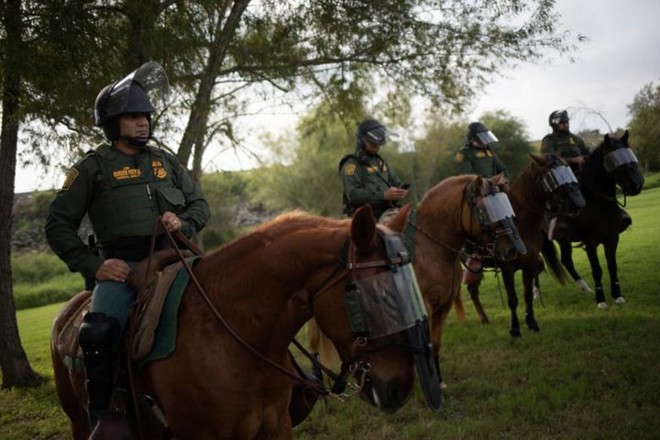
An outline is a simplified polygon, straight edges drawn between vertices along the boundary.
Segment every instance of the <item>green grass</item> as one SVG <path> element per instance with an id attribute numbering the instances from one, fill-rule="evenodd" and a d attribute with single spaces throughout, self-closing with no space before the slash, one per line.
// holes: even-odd
<path id="1" fill-rule="evenodd" d="M 383 414 L 355 398 L 342 402 L 332 399 L 317 404 L 309 419 L 293 431 L 296 438 L 305 440 L 344 439 L 374 439 L 656 439 L 660 430 L 660 324 L 657 259 L 660 242 L 656 221 L 660 216 L 660 188 L 654 188 L 628 200 L 627 208 L 634 220 L 632 231 L 622 234 L 619 255 L 621 285 L 628 304 L 615 307 L 608 295 L 609 310 L 597 310 L 593 294 L 582 294 L 573 284 L 561 286 L 546 274 L 542 276 L 543 301 L 534 305 L 541 332 L 533 334 L 523 326 L 523 337 L 513 341 L 508 335 L 509 313 L 504 301 L 505 294 L 492 273 L 484 281 L 481 298 L 492 321 L 488 326 L 479 323 L 470 301 L 466 298 L 467 322 L 458 322 L 452 311 L 445 331 L 442 353 L 442 372 L 448 386 L 445 392 L 446 404 L 438 414 L 428 410 L 419 389 L 404 408 L 392 415 Z M 57 405 L 48 358 L 48 338 L 52 319 L 60 305 L 18 311 L 18 317 L 23 345 L 34 368 L 48 379 L 41 387 L 0 392 L 0 438 L 8 440 L 69 438 L 67 420 Z M 576 250 L 574 254 L 578 270 L 593 285 L 584 252 Z M 605 286 L 610 285 L 605 271 Z"/>

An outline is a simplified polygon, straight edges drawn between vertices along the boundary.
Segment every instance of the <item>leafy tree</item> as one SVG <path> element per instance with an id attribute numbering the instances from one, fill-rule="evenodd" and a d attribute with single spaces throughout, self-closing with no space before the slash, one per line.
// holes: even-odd
<path id="1" fill-rule="evenodd" d="M 653 172 L 660 170 L 660 149 L 657 145 L 660 138 L 660 84 L 649 83 L 640 90 L 635 97 L 632 104 L 628 106 L 629 112 L 632 117 L 630 124 L 631 140 L 631 145 L 633 146 L 644 169 Z"/>

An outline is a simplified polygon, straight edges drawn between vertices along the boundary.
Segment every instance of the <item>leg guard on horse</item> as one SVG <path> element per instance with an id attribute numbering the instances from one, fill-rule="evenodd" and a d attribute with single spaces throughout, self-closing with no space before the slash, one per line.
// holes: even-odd
<path id="1" fill-rule="evenodd" d="M 120 327 L 117 320 L 103 313 L 89 312 L 85 316 L 79 331 L 79 342 L 83 352 L 83 358 L 85 369 L 87 390 L 89 397 L 89 408 L 90 414 L 98 418 L 100 414 L 108 409 L 114 385 L 118 363 L 120 342 Z"/>

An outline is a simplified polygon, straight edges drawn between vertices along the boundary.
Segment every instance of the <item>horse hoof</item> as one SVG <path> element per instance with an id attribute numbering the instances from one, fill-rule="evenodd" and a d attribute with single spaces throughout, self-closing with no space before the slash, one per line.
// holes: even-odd
<path id="1" fill-rule="evenodd" d="M 579 279 L 575 281 L 581 291 L 585 293 L 593 293 L 593 291 L 589 286 L 584 279 Z"/>
<path id="2" fill-rule="evenodd" d="M 615 301 L 616 304 L 625 304 L 626 302 L 625 298 L 621 296 L 616 298 Z"/>
<path id="3" fill-rule="evenodd" d="M 607 303 L 605 302 L 600 302 L 597 304 L 597 308 L 602 309 L 607 309 L 608 307 Z"/>

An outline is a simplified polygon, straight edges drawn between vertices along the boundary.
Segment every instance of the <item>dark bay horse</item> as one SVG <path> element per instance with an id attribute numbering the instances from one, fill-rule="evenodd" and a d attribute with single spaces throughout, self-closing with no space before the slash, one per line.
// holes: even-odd
<path id="1" fill-rule="evenodd" d="M 595 284 L 595 299 L 599 308 L 607 308 L 602 282 L 603 271 L 600 265 L 597 250 L 598 246 L 602 243 L 610 277 L 611 296 L 617 304 L 625 303 L 619 282 L 616 256 L 620 232 L 628 225 L 623 225 L 622 212 L 617 199 L 617 185 L 622 189 L 624 196 L 633 196 L 639 194 L 643 188 L 644 180 L 637 160 L 628 142 L 628 130 L 619 138 L 606 134 L 603 141 L 588 157 L 578 177 L 581 190 L 586 200 L 586 205 L 577 217 L 560 218 L 560 223 L 565 224 L 566 228 L 559 228 L 554 238 L 559 244 L 561 252 L 561 262 L 577 283 L 582 280 L 573 263 L 571 242 L 582 242 L 586 250 Z"/>
<path id="2" fill-rule="evenodd" d="M 282 372 L 293 369 L 287 347 L 305 322 L 314 317 L 339 350 L 347 371 L 357 371 L 362 386 L 361 397 L 388 413 L 400 408 L 410 396 L 414 381 L 414 361 L 406 331 L 393 333 L 374 340 L 358 336 L 352 327 L 344 301 L 348 282 L 360 282 L 369 285 L 391 267 L 399 267 L 388 253 L 387 236 L 381 237 L 370 208 L 358 210 L 352 220 L 335 220 L 298 213 L 285 214 L 258 227 L 254 232 L 203 256 L 193 270 L 210 303 L 191 282 L 182 298 L 177 319 L 176 348 L 169 357 L 149 363 L 135 373 L 162 412 L 173 437 L 183 439 L 290 439 L 292 434 L 288 407 L 292 391 L 292 378 Z M 54 322 L 51 345 L 55 382 L 61 405 L 71 421 L 74 440 L 86 438 L 90 435 L 83 373 L 66 366 L 56 341 L 68 323 L 83 313 L 80 306 L 89 292 L 83 292 L 67 303 Z M 161 438 L 133 414 L 132 420 L 141 438 Z"/>
<path id="3" fill-rule="evenodd" d="M 414 257 L 414 269 L 431 321 L 431 336 L 437 362 L 444 324 L 459 291 L 462 271 L 459 257 L 464 240 L 471 240 L 476 250 L 490 256 L 497 256 L 504 260 L 513 258 L 524 249 L 513 221 L 513 212 L 504 192 L 506 182 L 500 174 L 492 179 L 486 179 L 472 175 L 449 177 L 428 190 L 416 208 L 406 204 L 386 225 L 392 229 L 404 234 L 404 240 L 409 251 Z M 310 325 L 310 347 L 324 355 L 329 353 L 328 344 L 314 326 Z"/>
<path id="4" fill-rule="evenodd" d="M 516 259 L 503 262 L 488 260 L 483 263 L 490 267 L 500 266 L 511 313 L 509 333 L 513 337 L 521 337 L 520 323 L 517 314 L 518 300 L 515 285 L 515 272 L 522 269 L 525 303 L 525 321 L 530 330 L 539 331 L 533 308 L 533 281 L 543 268 L 543 262 L 540 258 L 542 236 L 539 232 L 544 224 L 546 209 L 555 214 L 559 213 L 575 215 L 586 203 L 580 191 L 577 179 L 564 160 L 554 155 L 531 156 L 532 161 L 511 185 L 508 195 L 515 213 L 515 223 L 527 249 L 527 253 L 518 255 Z M 479 281 L 468 284 L 468 290 L 482 322 L 488 322 L 488 318 L 479 298 Z M 552 274 L 561 282 L 565 283 L 565 275 L 555 254 L 549 253 L 546 259 Z M 457 301 L 457 310 L 462 310 L 459 295 Z"/>

